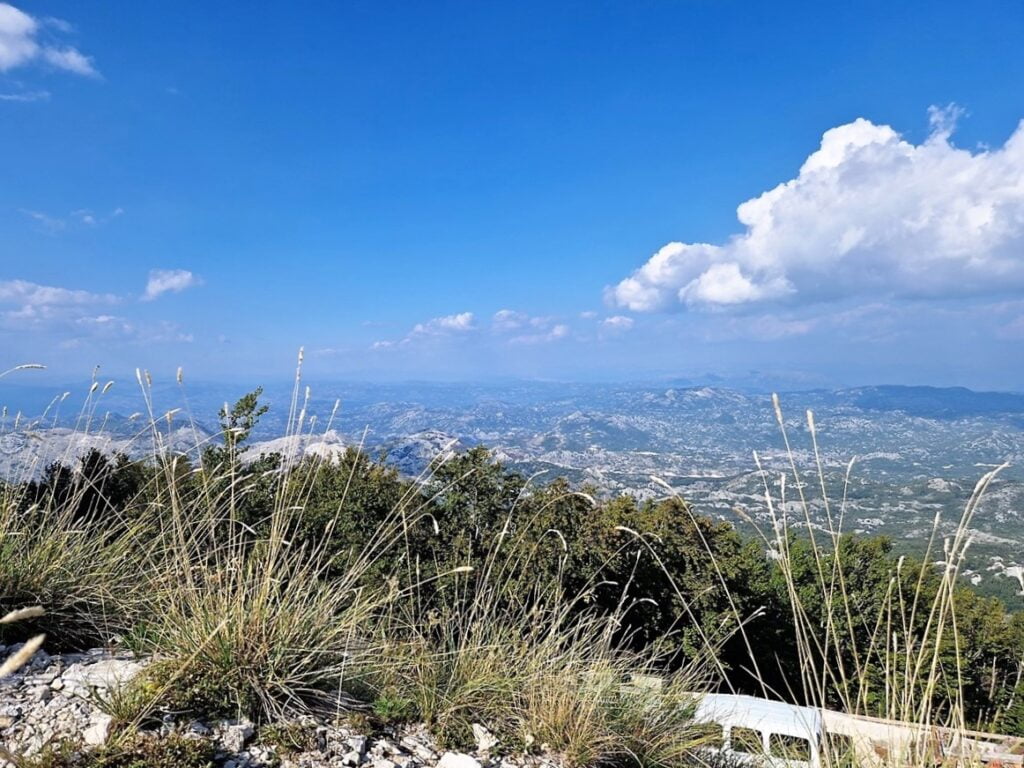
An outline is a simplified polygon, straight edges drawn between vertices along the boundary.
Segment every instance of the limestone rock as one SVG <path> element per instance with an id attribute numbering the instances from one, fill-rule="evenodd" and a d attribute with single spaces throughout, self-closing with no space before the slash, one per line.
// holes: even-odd
<path id="1" fill-rule="evenodd" d="M 404 736 L 400 742 L 401 746 L 419 759 L 425 762 L 432 763 L 437 760 L 437 753 L 417 739 L 410 736 Z"/>
<path id="2" fill-rule="evenodd" d="M 361 762 L 367 751 L 367 739 L 365 736 L 357 735 L 358 736 L 353 736 L 348 739 L 348 743 L 352 750 L 358 754 Z"/>
<path id="3" fill-rule="evenodd" d="M 89 692 L 96 690 L 103 692 L 124 685 L 137 675 L 143 667 L 133 660 L 111 658 L 93 663 L 78 663 L 71 666 L 64 672 L 62 679 L 65 686 L 70 687 L 76 690 Z"/>
<path id="4" fill-rule="evenodd" d="M 228 752 L 237 753 L 242 751 L 249 743 L 255 734 L 255 730 L 252 724 L 247 721 L 243 721 L 238 723 L 226 722 L 221 724 L 219 737 L 218 739 L 222 747 Z"/>
<path id="5" fill-rule="evenodd" d="M 354 768 L 362 763 L 362 756 L 355 750 L 351 750 L 343 755 L 341 761 L 343 766 L 349 766 L 350 768 Z"/>
<path id="6" fill-rule="evenodd" d="M 484 753 L 488 753 L 498 745 L 499 741 L 486 727 L 478 723 L 473 723 L 471 727 L 477 743 L 477 751 Z"/>
<path id="7" fill-rule="evenodd" d="M 88 727 L 82 732 L 82 738 L 84 743 L 91 746 L 98 746 L 104 744 L 109 736 L 112 723 L 112 717 L 103 713 L 96 712 L 90 717 Z"/>
<path id="8" fill-rule="evenodd" d="M 437 768 L 482 768 L 482 764 L 478 760 L 471 756 L 463 753 L 449 752 L 445 752 L 442 756 L 437 764 Z"/>

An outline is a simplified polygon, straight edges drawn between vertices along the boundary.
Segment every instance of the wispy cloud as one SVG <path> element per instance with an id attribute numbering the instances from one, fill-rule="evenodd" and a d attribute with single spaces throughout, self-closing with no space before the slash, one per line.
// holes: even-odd
<path id="1" fill-rule="evenodd" d="M 79 209 L 71 212 L 70 216 L 85 226 L 93 227 L 105 224 L 124 215 L 124 208 L 118 207 L 106 215 L 101 215 L 95 214 L 91 209 Z"/>
<path id="2" fill-rule="evenodd" d="M 92 210 L 83 208 L 72 211 L 65 216 L 61 215 L 52 215 L 43 211 L 20 208 L 20 212 L 34 222 L 38 228 L 47 233 L 54 234 L 66 230 L 71 223 L 87 227 L 95 227 L 104 225 L 124 215 L 125 211 L 122 207 L 117 207 L 107 214 L 103 215 L 94 213 Z"/>
<path id="3" fill-rule="evenodd" d="M 861 119 L 826 131 L 818 149 L 807 158 L 796 177 L 738 206 L 738 217 L 745 229 L 722 244 L 672 242 L 664 246 L 638 270 L 605 292 L 611 304 L 640 312 L 691 309 L 716 309 L 772 303 L 803 305 L 858 297 L 931 298 L 993 294 L 1024 288 L 1024 150 L 1024 120 L 1000 149 L 975 152 L 954 147 L 950 140 L 960 110 L 932 108 L 930 137 L 915 146 L 890 127 Z"/>
<path id="4" fill-rule="evenodd" d="M 45 232 L 52 234 L 63 230 L 66 226 L 66 222 L 63 218 L 55 217 L 40 211 L 25 209 L 20 209 L 20 212 L 31 220 L 40 229 Z"/>
<path id="5" fill-rule="evenodd" d="M 525 329 L 548 329 L 557 321 L 552 316 L 535 316 L 509 309 L 502 309 L 495 313 L 492 319 L 492 328 L 495 332 L 504 333 Z"/>
<path id="6" fill-rule="evenodd" d="M 509 339 L 509 344 L 518 345 L 526 345 L 543 344 L 557 341 L 567 338 L 570 333 L 570 327 L 565 324 L 559 323 L 551 326 L 551 327 L 536 333 L 530 333 L 518 335 Z"/>
<path id="7" fill-rule="evenodd" d="M 75 32 L 74 26 L 69 21 L 55 17 L 50 16 L 40 19 L 41 23 L 45 26 L 50 27 L 64 34 L 71 34 Z"/>
<path id="8" fill-rule="evenodd" d="M 60 341 L 59 346 L 64 349 L 82 348 L 88 344 L 118 342 L 134 345 L 143 344 L 188 344 L 194 342 L 194 336 L 181 330 L 177 324 L 167 321 L 159 321 L 155 323 L 135 324 L 122 316 L 104 315 L 78 317 L 66 336 Z"/>
<path id="9" fill-rule="evenodd" d="M 91 58 L 84 55 L 76 49 L 71 47 L 59 48 L 44 48 L 41 55 L 46 62 L 56 67 L 79 75 L 95 77 L 99 75 L 92 63 Z"/>
<path id="10" fill-rule="evenodd" d="M 142 301 L 151 301 L 166 293 L 177 293 L 197 285 L 201 284 L 201 280 L 189 270 L 179 269 L 155 269 L 150 271 L 145 291 L 142 297 Z"/>
<path id="11" fill-rule="evenodd" d="M 410 332 L 400 339 L 385 339 L 374 341 L 369 348 L 379 351 L 407 347 L 418 342 L 426 342 L 437 339 L 474 338 L 479 343 L 497 343 L 513 345 L 534 345 L 558 341 L 571 335 L 571 327 L 549 316 L 532 316 L 526 313 L 510 309 L 501 309 L 494 313 L 489 323 L 478 325 L 474 313 L 466 312 L 434 318 L 414 326 Z"/>
<path id="12" fill-rule="evenodd" d="M 0 281 L 0 303 L 36 306 L 51 305 L 70 305 L 113 304 L 119 299 L 113 294 L 99 294 L 86 291 L 39 284 L 23 280 Z"/>
<path id="13" fill-rule="evenodd" d="M 57 69 L 88 77 L 100 77 L 93 63 L 92 58 L 82 53 L 76 48 L 57 39 L 58 35 L 73 32 L 71 25 L 58 19 L 38 19 L 7 3 L 0 3 L 0 72 L 6 72 L 21 67 L 32 65 L 48 65 Z"/>
<path id="14" fill-rule="evenodd" d="M 80 348 L 91 343 L 115 342 L 135 344 L 158 343 L 187 343 L 193 340 L 192 335 L 184 331 L 175 323 L 162 320 L 139 322 L 112 312 L 107 308 L 123 303 L 122 298 L 114 294 L 93 292 L 35 283 L 23 280 L 0 280 L 0 331 L 12 332 L 22 336 L 26 334 L 40 334 L 48 343 L 65 349 Z"/>
<path id="15" fill-rule="evenodd" d="M 737 336 L 751 338 L 763 341 L 772 341 L 805 335 L 813 331 L 819 325 L 814 318 L 799 319 L 795 318 L 781 317 L 774 314 L 767 314 L 758 317 L 733 319 L 732 323 Z"/>
<path id="16" fill-rule="evenodd" d="M 90 311 L 95 312 L 95 307 L 119 303 L 118 297 L 112 294 L 100 294 L 87 291 L 39 284 L 23 280 L 0 280 L 0 327 L 8 330 L 23 331 L 42 330 L 68 326 Z"/>
<path id="17" fill-rule="evenodd" d="M 997 334 L 1000 338 L 1016 340 L 1024 339 L 1024 315 L 1021 315 L 1004 324 L 997 329 Z"/>
<path id="18" fill-rule="evenodd" d="M 525 345 L 546 343 L 565 338 L 570 334 L 570 327 L 563 323 L 557 322 L 555 318 L 548 316 L 532 316 L 526 313 L 508 309 L 502 309 L 495 313 L 492 319 L 491 327 L 494 333 L 501 335 L 513 334 L 507 338 L 508 344 Z"/>
<path id="19" fill-rule="evenodd" d="M 377 340 L 370 345 L 372 350 L 383 350 L 399 346 L 407 345 L 419 340 L 457 335 L 463 335 L 477 330 L 475 323 L 475 318 L 473 312 L 462 312 L 457 314 L 435 317 L 425 322 L 416 324 L 406 336 L 398 340 Z"/>
<path id="20" fill-rule="evenodd" d="M 501 309 L 494 314 L 492 320 L 492 327 L 499 332 L 508 332 L 517 330 L 530 323 L 530 317 L 524 313 L 509 309 Z"/>
<path id="21" fill-rule="evenodd" d="M 50 92 L 45 90 L 37 90 L 35 91 L 29 91 L 6 93 L 0 93 L 0 101 L 29 103 L 31 102 L 48 101 L 51 96 Z"/>
<path id="22" fill-rule="evenodd" d="M 601 321 L 602 327 L 609 330 L 618 331 L 626 331 L 632 329 L 635 323 L 634 319 L 627 316 L 618 315 L 609 317 Z"/>

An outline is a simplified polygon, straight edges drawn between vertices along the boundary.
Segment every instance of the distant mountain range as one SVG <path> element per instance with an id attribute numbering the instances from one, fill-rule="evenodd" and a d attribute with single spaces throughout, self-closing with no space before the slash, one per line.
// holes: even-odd
<path id="1" fill-rule="evenodd" d="M 648 497 L 665 493 L 650 477 L 658 476 L 704 512 L 740 524 L 737 507 L 764 526 L 770 522 L 764 499 L 766 478 L 757 471 L 752 452 L 757 451 L 765 467 L 770 491 L 778 496 L 778 475 L 789 466 L 769 395 L 715 387 L 512 382 L 505 384 L 314 384 L 306 407 L 305 435 L 286 439 L 292 393 L 285 387 L 269 387 L 265 398 L 272 407 L 255 434 L 252 451 L 330 454 L 357 443 L 413 476 L 441 451 L 484 444 L 503 461 L 526 474 L 565 475 L 604 494 L 626 492 Z M 782 394 L 788 435 L 810 495 L 812 524 L 824 525 L 824 514 L 804 412 L 814 410 L 828 491 L 837 505 L 849 460 L 857 457 L 846 494 L 844 527 L 849 530 L 890 535 L 904 551 L 920 551 L 937 512 L 946 531 L 954 525 L 980 474 L 1006 461 L 1011 463 L 992 487 L 975 520 L 973 552 L 966 578 L 1024 609 L 1021 565 L 1024 560 L 1024 395 L 929 387 L 872 386 Z M 90 446 L 142 455 L 154 451 L 154 435 L 142 397 L 114 389 L 82 406 L 82 397 L 69 397 L 44 420 L 24 418 L 14 427 L 13 412 L 39 413 L 56 393 L 4 386 L 0 390 L 9 412 L 0 436 L 0 473 L 17 478 Z M 173 386 L 155 389 L 152 396 L 160 443 L 173 450 L 186 450 L 216 433 L 216 411 L 245 390 L 207 384 L 182 392 Z M 789 498 L 784 509 L 798 528 L 804 514 Z M 336 397 L 342 402 L 332 421 Z"/>

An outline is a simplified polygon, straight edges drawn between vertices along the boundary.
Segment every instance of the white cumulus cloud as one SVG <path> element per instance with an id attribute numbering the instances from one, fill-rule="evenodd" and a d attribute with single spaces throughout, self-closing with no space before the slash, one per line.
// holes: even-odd
<path id="1" fill-rule="evenodd" d="M 959 110 L 931 109 L 931 134 L 918 145 L 906 140 L 892 128 L 862 119 L 825 131 L 819 148 L 807 158 L 796 177 L 738 206 L 737 215 L 744 229 L 722 244 L 672 242 L 664 246 L 630 276 L 605 291 L 611 304 L 640 312 L 693 308 L 715 309 L 772 302 L 795 304 L 861 297 L 932 298 L 992 294 L 1024 288 L 1024 120 L 1001 148 L 974 152 L 954 146 L 950 139 Z"/>
<path id="2" fill-rule="evenodd" d="M 509 309 L 503 309 L 496 312 L 492 319 L 492 325 L 495 331 L 502 332 L 508 332 L 517 330 L 529 323 L 530 317 L 524 313 Z"/>
<path id="3" fill-rule="evenodd" d="M 116 295 L 15 280 L 0 280 L 0 334 L 15 334 L 19 339 L 28 338 L 64 349 L 83 348 L 89 344 L 112 343 L 139 344 L 162 343 L 186 343 L 192 341 L 192 335 L 181 330 L 176 324 L 165 321 L 138 322 L 106 311 L 105 307 L 124 303 L 123 298 Z"/>
<path id="4" fill-rule="evenodd" d="M 38 19 L 7 3 L 0 3 L 0 73 L 35 63 L 43 63 L 59 69 L 81 75 L 95 77 L 99 74 L 93 64 L 92 59 L 71 46 L 50 39 L 49 30 L 61 33 L 71 32 L 69 25 L 56 19 Z"/>
<path id="5" fill-rule="evenodd" d="M 412 330 L 411 335 L 435 335 L 447 332 L 463 332 L 473 330 L 474 316 L 472 312 L 464 312 L 435 318 L 423 323 L 417 324 Z"/>
<path id="6" fill-rule="evenodd" d="M 390 340 L 379 340 L 372 343 L 370 349 L 375 350 L 384 350 L 408 345 L 419 340 L 456 335 L 462 335 L 477 330 L 474 323 L 475 319 L 473 312 L 464 312 L 450 315 L 435 317 L 425 322 L 416 324 L 406 336 L 398 341 Z"/>
<path id="7" fill-rule="evenodd" d="M 190 271 L 182 269 L 155 269 L 150 271 L 148 281 L 142 298 L 145 302 L 152 300 L 165 293 L 172 292 L 179 292 L 199 284 L 199 278 Z"/>
<path id="8" fill-rule="evenodd" d="M 66 328 L 91 311 L 96 306 L 117 304 L 119 300 L 116 295 L 95 293 L 88 291 L 40 284 L 16 279 L 0 281 L 0 330 L 22 332 Z"/>

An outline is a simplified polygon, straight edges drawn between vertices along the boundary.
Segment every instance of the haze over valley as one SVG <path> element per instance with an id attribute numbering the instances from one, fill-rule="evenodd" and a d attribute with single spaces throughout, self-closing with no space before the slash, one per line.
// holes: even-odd
<path id="1" fill-rule="evenodd" d="M 312 383 L 303 434 L 289 436 L 290 386 L 271 386 L 264 395 L 271 408 L 252 435 L 249 457 L 264 453 L 334 456 L 355 444 L 411 477 L 420 477 L 434 458 L 482 444 L 511 469 L 547 480 L 560 476 L 603 495 L 626 493 L 643 498 L 661 498 L 668 492 L 655 476 L 695 505 L 695 509 L 747 529 L 749 518 L 768 531 L 773 522 L 765 498 L 765 483 L 777 509 L 795 531 L 806 527 L 804 508 L 791 482 L 783 506 L 778 476 L 789 471 L 789 460 L 769 394 L 682 382 L 634 384 L 588 384 L 521 382 L 482 384 L 404 384 Z M 960 388 L 879 386 L 782 393 L 781 402 L 794 458 L 806 478 L 805 494 L 813 525 L 829 529 L 804 411 L 813 410 L 833 519 L 844 531 L 892 537 L 900 550 L 923 555 L 936 515 L 941 515 L 940 532 L 952 533 L 980 476 L 1007 461 L 969 526 L 974 538 L 963 577 L 986 593 L 1000 595 L 1012 607 L 1024 609 L 1021 554 L 1024 542 L 1024 395 L 977 392 Z M 62 403 L 55 420 L 22 419 L 15 428 L 10 413 L 0 441 L 0 471 L 11 479 L 39 473 L 48 463 L 92 448 L 144 458 L 155 450 L 144 402 L 132 383 L 92 397 L 83 416 L 72 396 Z M 216 410 L 243 393 L 225 385 L 157 386 L 153 398 L 161 448 L 195 454 L 196 447 L 216 438 Z M 11 391 L 29 404 L 53 399 L 46 387 Z M 942 541 L 933 550 L 934 560 L 942 560 Z M 764 471 L 754 463 L 756 450 Z"/>

